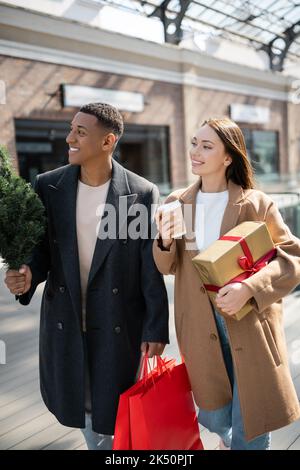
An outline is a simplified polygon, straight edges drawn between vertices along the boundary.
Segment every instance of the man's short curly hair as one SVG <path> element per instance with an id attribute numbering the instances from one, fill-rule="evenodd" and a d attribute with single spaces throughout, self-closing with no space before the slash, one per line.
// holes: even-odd
<path id="1" fill-rule="evenodd" d="M 104 103 L 91 103 L 84 105 L 80 108 L 80 112 L 81 112 L 95 116 L 103 127 L 117 136 L 117 142 L 121 137 L 123 133 L 124 129 L 124 125 L 122 116 L 118 110 L 114 107 L 108 104 Z"/>

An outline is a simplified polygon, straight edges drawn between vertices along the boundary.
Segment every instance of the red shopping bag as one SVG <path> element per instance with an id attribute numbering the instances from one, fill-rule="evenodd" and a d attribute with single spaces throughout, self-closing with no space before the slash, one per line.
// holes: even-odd
<path id="1" fill-rule="evenodd" d="M 142 359 L 138 381 L 131 387 L 123 393 L 120 396 L 114 434 L 113 446 L 113 450 L 133 450 L 132 446 L 130 428 L 130 416 L 129 401 L 130 397 L 145 391 L 152 386 L 154 381 L 156 380 L 159 372 L 161 377 L 163 372 L 164 374 L 168 368 L 174 367 L 175 363 L 175 359 L 165 360 L 164 363 L 164 370 L 162 372 L 161 363 L 151 370 L 150 371 L 148 355 L 144 355 Z"/>
<path id="2" fill-rule="evenodd" d="M 185 364 L 176 365 L 173 360 L 171 364 L 158 358 L 158 366 L 144 380 L 140 381 L 127 391 L 127 423 L 129 427 L 128 434 L 128 442 L 131 450 L 202 450 L 203 446 L 200 437 L 197 419 L 189 381 Z M 116 424 L 116 433 L 121 432 L 117 428 L 120 423 L 119 412 Z"/>

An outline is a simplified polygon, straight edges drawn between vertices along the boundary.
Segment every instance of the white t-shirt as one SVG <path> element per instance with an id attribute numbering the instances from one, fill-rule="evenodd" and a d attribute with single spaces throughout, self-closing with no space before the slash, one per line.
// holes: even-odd
<path id="1" fill-rule="evenodd" d="M 83 331 L 86 331 L 85 315 L 86 317 L 86 292 L 89 274 L 97 239 L 97 226 L 102 217 L 107 196 L 110 180 L 109 180 L 103 185 L 95 187 L 87 185 L 78 180 L 78 184 L 76 210 L 76 224 L 79 259 L 81 285 L 82 303 Z"/>
<path id="2" fill-rule="evenodd" d="M 215 193 L 206 193 L 199 190 L 196 199 L 195 228 L 196 240 L 197 247 L 200 251 L 204 250 L 215 241 L 219 238 L 220 234 L 221 225 L 225 209 L 228 202 L 228 190 Z"/>

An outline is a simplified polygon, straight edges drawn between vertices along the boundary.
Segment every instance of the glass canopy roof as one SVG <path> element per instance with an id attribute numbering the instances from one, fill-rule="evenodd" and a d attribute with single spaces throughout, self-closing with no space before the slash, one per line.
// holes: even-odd
<path id="1" fill-rule="evenodd" d="M 165 41 L 174 44 L 179 44 L 187 35 L 198 34 L 208 37 L 219 37 L 250 45 L 257 50 L 263 50 L 268 53 L 270 61 L 270 69 L 282 71 L 286 57 L 299 62 L 300 56 L 300 1 L 290 0 L 162 0 L 93 0 L 101 5 L 109 5 L 145 16 L 159 18 L 162 22 L 164 27 Z"/>

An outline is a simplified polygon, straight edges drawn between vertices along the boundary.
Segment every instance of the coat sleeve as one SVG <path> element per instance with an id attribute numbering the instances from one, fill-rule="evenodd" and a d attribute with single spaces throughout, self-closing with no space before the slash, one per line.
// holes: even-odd
<path id="1" fill-rule="evenodd" d="M 271 201 L 268 206 L 266 212 L 265 221 L 277 250 L 276 257 L 264 268 L 249 278 L 243 281 L 251 290 L 253 297 L 252 302 L 254 310 L 261 313 L 273 303 L 281 299 L 291 292 L 300 283 L 300 240 L 292 234 L 284 222 L 280 213 L 276 205 Z"/>
<path id="2" fill-rule="evenodd" d="M 176 273 L 176 242 L 177 241 L 173 240 L 169 250 L 164 249 L 160 242 L 158 234 L 154 241 L 153 246 L 153 256 L 157 267 L 160 272 L 165 275 L 174 274 Z"/>
<path id="3" fill-rule="evenodd" d="M 30 261 L 26 264 L 30 267 L 32 274 L 32 279 L 31 286 L 28 292 L 22 295 L 17 295 L 16 298 L 22 305 L 28 305 L 32 298 L 38 285 L 43 282 L 47 279 L 47 275 L 50 268 L 50 251 L 49 244 L 47 226 L 45 232 L 45 233 L 42 239 L 39 243 L 34 249 L 31 256 Z M 39 175 L 37 175 L 34 186 L 34 189 L 40 198 L 46 209 L 45 202 L 43 198 L 42 193 L 40 186 Z M 47 220 L 47 213 L 46 218 Z"/>
<path id="4" fill-rule="evenodd" d="M 167 292 L 164 282 L 163 277 L 158 270 L 154 262 L 152 250 L 154 219 L 151 208 L 157 207 L 159 199 L 159 192 L 157 187 L 153 186 L 147 206 L 148 208 L 148 225 L 149 231 L 147 236 L 142 240 L 141 247 L 141 287 L 145 301 L 146 307 L 146 314 L 143 325 L 142 342 L 160 342 L 165 344 L 169 342 L 169 331 L 168 327 L 169 313 Z"/>

